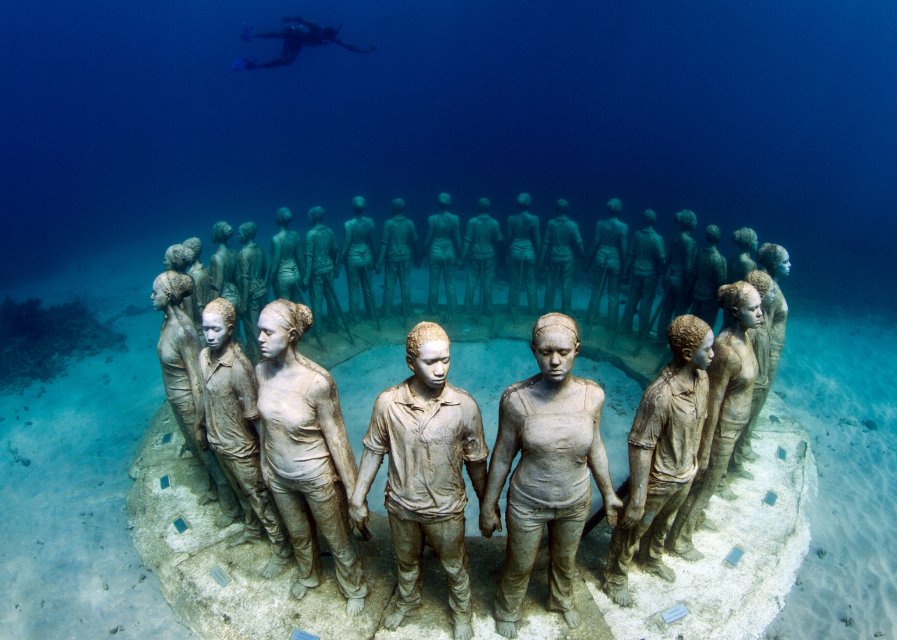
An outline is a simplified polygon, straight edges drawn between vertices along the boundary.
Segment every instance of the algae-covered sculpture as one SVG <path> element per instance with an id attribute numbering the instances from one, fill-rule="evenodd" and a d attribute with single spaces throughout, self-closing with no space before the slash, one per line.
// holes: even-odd
<path id="1" fill-rule="evenodd" d="M 758 243 L 758 238 L 756 232 L 752 229 L 748 227 L 742 227 L 733 232 L 731 239 L 738 249 L 738 253 L 729 260 L 728 269 L 728 278 L 730 282 L 734 282 L 745 279 L 746 275 L 751 271 L 757 269 L 757 264 L 752 257 L 752 253 L 757 251 Z"/>
<path id="2" fill-rule="evenodd" d="M 263 527 L 273 545 L 273 554 L 261 572 L 263 577 L 271 578 L 289 563 L 292 551 L 276 507 L 262 476 L 258 434 L 257 385 L 252 364 L 232 338 L 237 316 L 235 308 L 226 299 L 218 298 L 206 305 L 202 315 L 202 328 L 207 346 L 200 352 L 199 363 L 204 389 L 205 421 L 209 446 L 215 453 L 242 506 L 244 514 L 244 531 L 229 543 L 230 547 L 261 539 Z"/>
<path id="3" fill-rule="evenodd" d="M 198 326 L 201 322 L 202 309 L 212 299 L 209 273 L 201 261 L 202 243 L 199 237 L 192 237 L 183 241 L 183 245 L 192 250 L 194 255 L 194 260 L 185 272 L 194 279 L 194 288 L 190 298 L 190 313 L 194 322 Z"/>
<path id="4" fill-rule="evenodd" d="M 338 255 L 335 237 L 332 230 L 322 222 L 326 212 L 323 207 L 315 206 L 308 211 L 309 220 L 312 225 L 305 237 L 305 255 L 304 286 L 309 289 L 309 296 L 312 313 L 319 323 L 324 319 L 323 311 L 325 299 L 327 307 L 327 321 L 332 324 L 342 315 L 333 286 Z"/>
<path id="5" fill-rule="evenodd" d="M 337 261 L 338 265 L 345 265 L 348 285 L 348 307 L 349 321 L 358 322 L 359 292 L 363 298 L 366 312 L 369 317 L 377 318 L 372 289 L 372 278 L 374 247 L 374 220 L 364 214 L 366 202 L 362 196 L 355 196 L 352 201 L 353 218 L 344 223 L 344 241 Z"/>
<path id="6" fill-rule="evenodd" d="M 410 279 L 418 236 L 414 222 L 405 215 L 406 204 L 402 198 L 397 198 L 392 201 L 392 217 L 384 223 L 383 235 L 377 265 L 377 272 L 385 268 L 382 315 L 386 317 L 390 314 L 393 303 L 393 292 L 398 281 L 403 319 L 412 313 L 410 286 Z"/>
<path id="7" fill-rule="evenodd" d="M 459 217 L 449 211 L 452 201 L 451 196 L 447 193 L 441 193 L 438 197 L 439 212 L 428 217 L 428 229 L 424 244 L 428 256 L 429 266 L 429 286 L 427 308 L 427 314 L 435 314 L 439 296 L 439 281 L 441 277 L 444 281 L 448 314 L 453 315 L 456 306 L 455 279 L 456 262 L 461 250 L 460 227 Z"/>
<path id="8" fill-rule="evenodd" d="M 669 582 L 675 581 L 675 573 L 662 560 L 665 539 L 679 508 L 687 497 L 698 468 L 697 459 L 699 442 L 707 412 L 708 380 L 705 370 L 712 361 L 714 337 L 709 325 L 695 315 L 684 315 L 674 319 L 666 333 L 674 358 L 644 392 L 633 422 L 628 441 L 630 472 L 630 492 L 611 538 L 608 558 L 605 565 L 603 590 L 619 606 L 631 606 L 632 600 L 628 587 L 629 567 L 638 547 L 638 563 L 643 570 Z"/>
<path id="9" fill-rule="evenodd" d="M 462 471 L 465 465 L 477 497 L 481 499 L 485 490 L 487 450 L 479 407 L 470 395 L 446 382 L 450 364 L 450 341 L 444 330 L 436 323 L 422 322 L 413 327 L 406 340 L 406 361 L 413 376 L 381 393 L 376 400 L 364 445 L 358 480 L 351 500 L 350 513 L 355 524 L 361 529 L 368 518 L 366 498 L 384 456 L 389 454 L 389 468 L 385 500 L 398 568 L 398 582 L 394 605 L 383 621 L 384 628 L 395 630 L 404 618 L 421 605 L 421 564 L 425 541 L 432 548 L 445 570 L 448 580 L 455 640 L 469 640 L 473 635 L 469 567 L 464 541 L 466 496 Z"/>
<path id="10" fill-rule="evenodd" d="M 601 387 L 593 381 L 571 375 L 580 346 L 578 327 L 573 319 L 563 314 L 550 313 L 539 318 L 533 326 L 531 348 L 541 372 L 537 375 L 508 387 L 500 400 L 499 429 L 490 465 L 486 494 L 481 503 L 480 530 L 486 538 L 501 527 L 497 510 L 498 500 L 514 459 L 520 453 L 520 460 L 511 478 L 507 501 L 506 518 L 508 533 L 505 562 L 494 605 L 497 632 L 506 638 L 515 637 L 530 576 L 538 554 L 544 526 L 548 524 L 550 561 L 548 609 L 562 612 L 569 627 L 579 626 L 580 618 L 575 609 L 573 589 L 576 576 L 576 554 L 591 502 L 590 474 L 594 478 L 603 496 L 609 519 L 613 523 L 622 504 L 614 491 L 599 427 L 605 397 Z"/>
<path id="11" fill-rule="evenodd" d="M 779 283 L 781 279 L 790 276 L 791 267 L 790 256 L 786 249 L 780 245 L 772 243 L 765 243 L 759 248 L 758 257 L 761 267 L 772 277 L 774 285 L 774 298 L 767 311 L 770 335 L 770 386 L 775 379 L 782 350 L 784 346 L 788 313 L 788 305 Z"/>
<path id="12" fill-rule="evenodd" d="M 202 502 L 218 500 L 222 513 L 216 524 L 220 526 L 227 526 L 240 517 L 240 507 L 214 454 L 208 448 L 203 420 L 203 388 L 199 364 L 200 343 L 196 328 L 183 306 L 183 301 L 194 290 L 191 276 L 173 271 L 166 271 L 155 277 L 151 298 L 153 307 L 165 315 L 157 345 L 157 352 L 162 369 L 163 385 L 178 427 L 185 441 L 185 445 L 197 462 L 204 466 L 208 474 Z"/>
<path id="13" fill-rule="evenodd" d="M 529 315 L 535 315 L 538 309 L 535 272 L 536 260 L 541 254 L 540 219 L 529 211 L 532 203 L 530 194 L 524 192 L 519 194 L 517 199 L 518 213 L 510 215 L 507 222 L 508 246 L 509 287 L 508 310 L 512 316 L 517 314 L 521 290 L 525 291 Z"/>
<path id="14" fill-rule="evenodd" d="M 302 269 L 305 263 L 304 249 L 301 234 L 288 228 L 294 216 L 288 207 L 282 207 L 277 210 L 275 217 L 276 222 L 280 229 L 271 239 L 270 248 L 271 257 L 270 268 L 267 275 L 267 284 L 273 288 L 275 297 L 290 300 L 296 302 L 302 302 L 301 289 L 303 285 Z"/>
<path id="15" fill-rule="evenodd" d="M 674 522 L 666 543 L 666 548 L 687 560 L 698 560 L 704 556 L 693 547 L 692 535 L 704 508 L 717 491 L 726 472 L 737 440 L 747 423 L 750 412 L 754 382 L 758 374 L 758 366 L 747 330 L 755 327 L 762 320 L 761 297 L 755 288 L 746 282 L 741 281 L 721 286 L 718 295 L 719 305 L 723 311 L 724 325 L 714 343 L 715 358 L 708 370 L 710 388 L 707 415 L 702 432 L 699 453 L 699 470 L 703 472 L 680 509 Z"/>
<path id="16" fill-rule="evenodd" d="M 238 226 L 238 239 L 242 246 L 237 255 L 237 286 L 240 298 L 239 314 L 243 325 L 246 349 L 256 361 L 258 353 L 255 338 L 255 329 L 260 311 L 265 302 L 267 294 L 267 263 L 264 250 L 256 243 L 257 225 L 253 222 L 244 222 Z"/>
<path id="17" fill-rule="evenodd" d="M 611 329 L 616 329 L 618 323 L 619 309 L 620 278 L 624 258 L 627 254 L 627 246 L 628 226 L 620 220 L 622 205 L 620 199 L 612 198 L 606 205 L 608 218 L 596 222 L 594 244 L 589 254 L 586 266 L 587 271 L 592 270 L 592 290 L 586 319 L 590 323 L 596 322 L 600 314 L 601 297 L 606 290 L 608 297 L 608 324 Z"/>
<path id="18" fill-rule="evenodd" d="M 461 263 L 468 263 L 468 275 L 465 292 L 465 310 L 470 313 L 476 311 L 473 307 L 474 295 L 478 288 L 480 292 L 480 310 L 490 316 L 493 312 L 492 304 L 493 302 L 492 291 L 495 275 L 496 247 L 503 241 L 498 221 L 490 215 L 491 201 L 487 198 L 479 198 L 478 203 L 478 214 L 468 222 L 461 255 Z"/>
<path id="19" fill-rule="evenodd" d="M 237 257 L 235 252 L 228 247 L 228 243 L 233 235 L 233 229 L 231 225 L 223 220 L 213 224 L 212 235 L 213 242 L 217 245 L 216 251 L 212 256 L 209 263 L 210 291 L 213 297 L 223 297 L 238 308 L 240 301 L 237 286 Z"/>
<path id="20" fill-rule="evenodd" d="M 163 265 L 165 269 L 182 273 L 187 273 L 190 268 L 195 262 L 195 253 L 193 249 L 185 244 L 178 243 L 168 247 L 165 252 L 163 259 Z M 187 312 L 194 324 L 198 325 L 200 319 L 194 308 L 193 293 L 183 300 L 182 305 Z M 194 281 L 194 292 L 196 284 Z"/>
<path id="21" fill-rule="evenodd" d="M 676 213 L 675 220 L 680 229 L 668 243 L 668 261 L 665 277 L 665 288 L 658 318 L 657 327 L 667 327 L 674 317 L 686 313 L 690 303 L 690 292 L 694 279 L 694 273 L 697 250 L 696 242 L 692 235 L 697 223 L 697 217 L 693 211 L 686 209 Z M 658 339 L 662 338 L 664 332 L 658 329 Z"/>
<path id="22" fill-rule="evenodd" d="M 290 590 L 294 598 L 301 599 L 309 589 L 320 585 L 322 571 L 317 535 L 324 539 L 332 553 L 339 590 L 347 600 L 347 613 L 357 615 L 363 608 L 368 591 L 361 563 L 351 541 L 346 508 L 347 496 L 354 491 L 357 473 L 354 457 L 347 437 L 335 383 L 326 370 L 298 353 L 295 346 L 312 324 L 313 315 L 307 306 L 280 299 L 266 305 L 260 316 L 258 341 L 264 360 L 255 367 L 259 390 L 258 406 L 262 447 L 261 460 L 264 477 L 288 531 L 300 575 Z"/>
<path id="23" fill-rule="evenodd" d="M 631 331 L 633 317 L 637 312 L 639 317 L 638 328 L 638 335 L 643 338 L 647 336 L 650 330 L 650 322 L 657 283 L 663 271 L 666 259 L 664 239 L 655 231 L 656 213 L 648 208 L 643 214 L 643 228 L 636 232 L 629 246 L 621 277 L 623 282 L 629 284 L 629 294 L 621 324 L 623 331 Z"/>
<path id="24" fill-rule="evenodd" d="M 556 292 L 560 289 L 561 302 L 560 309 L 563 313 L 569 313 L 571 308 L 572 294 L 572 282 L 576 257 L 584 258 L 584 250 L 578 224 L 567 216 L 571 207 L 566 199 L 558 199 L 555 206 L 556 215 L 547 224 L 545 239 L 540 256 L 539 263 L 544 265 L 547 256 L 548 279 L 545 294 L 545 308 L 549 311 L 553 309 Z"/>
<path id="25" fill-rule="evenodd" d="M 726 260 L 717 248 L 721 235 L 720 227 L 712 224 L 705 228 L 706 245 L 698 253 L 696 259 L 694 286 L 692 292 L 691 313 L 705 321 L 711 328 L 715 326 L 719 311 L 719 307 L 716 295 L 719 287 L 727 282 L 727 267 Z"/>

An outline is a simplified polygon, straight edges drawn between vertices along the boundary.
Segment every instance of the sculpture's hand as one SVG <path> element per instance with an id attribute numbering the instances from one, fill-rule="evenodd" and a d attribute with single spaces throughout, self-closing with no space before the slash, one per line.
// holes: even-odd
<path id="1" fill-rule="evenodd" d="M 495 531 L 502 531 L 499 506 L 497 505 L 493 511 L 485 511 L 481 509 L 479 526 L 482 536 L 489 539 Z"/>
<path id="2" fill-rule="evenodd" d="M 623 529 L 630 529 L 636 526 L 642 518 L 644 514 L 644 504 L 637 504 L 631 500 L 626 506 L 619 524 Z"/>
<path id="3" fill-rule="evenodd" d="M 605 499 L 605 505 L 607 516 L 607 520 L 611 527 L 616 527 L 618 522 L 619 515 L 623 508 L 623 503 L 615 493 Z"/>
<path id="4" fill-rule="evenodd" d="M 349 507 L 349 515 L 352 525 L 360 531 L 362 531 L 367 528 L 366 526 L 369 519 L 369 513 L 366 501 L 359 505 L 352 503 Z"/>

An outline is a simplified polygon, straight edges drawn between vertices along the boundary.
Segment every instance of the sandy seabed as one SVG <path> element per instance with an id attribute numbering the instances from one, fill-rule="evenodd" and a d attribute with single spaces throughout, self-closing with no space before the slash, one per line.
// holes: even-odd
<path id="1" fill-rule="evenodd" d="M 149 289 L 161 251 L 136 247 L 80 264 L 41 284 L 4 292 L 18 300 L 37 295 L 49 305 L 78 295 L 127 337 L 128 352 L 100 354 L 74 363 L 58 379 L 0 397 L 0 484 L 4 509 L 0 524 L 0 629 L 2 638 L 195 638 L 194 634 L 175 619 L 152 572 L 145 570 L 131 544 L 125 507 L 129 469 L 146 425 L 165 398 L 154 349 L 162 317 L 149 306 Z M 819 496 L 810 504 L 812 547 L 781 613 L 767 630 L 767 638 L 812 639 L 827 637 L 894 638 L 897 633 L 897 561 L 890 533 L 897 510 L 893 491 L 897 486 L 897 339 L 884 316 L 848 316 L 792 298 L 787 346 L 774 390 L 784 396 L 795 417 L 808 429 L 819 472 Z M 636 400 L 622 381 L 608 385 L 607 432 L 613 419 L 630 419 L 614 410 L 633 411 Z M 495 420 L 497 397 L 479 400 L 486 420 Z M 462 363 L 454 362 L 453 383 L 466 384 Z M 128 304 L 147 312 L 123 316 Z M 369 405 L 351 420 L 368 420 Z M 615 478 L 625 477 L 626 468 L 611 468 Z M 626 398 L 614 404 L 613 388 Z M 348 386 L 340 389 L 345 399 L 352 393 Z M 416 272 L 418 288 L 426 276 Z"/>

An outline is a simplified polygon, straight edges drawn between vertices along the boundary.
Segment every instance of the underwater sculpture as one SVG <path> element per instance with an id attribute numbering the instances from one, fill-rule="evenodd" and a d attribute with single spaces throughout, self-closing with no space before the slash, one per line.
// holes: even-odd
<path id="1" fill-rule="evenodd" d="M 661 560 L 665 539 L 678 510 L 686 498 L 698 469 L 698 447 L 707 410 L 708 378 L 705 371 L 712 361 L 714 337 L 709 325 L 697 316 L 685 315 L 674 319 L 666 332 L 673 359 L 643 393 L 629 436 L 630 492 L 611 538 L 608 558 L 605 565 L 603 590 L 619 606 L 632 606 L 632 600 L 628 587 L 628 569 L 638 546 L 641 569 L 668 582 L 675 582 L 675 573 Z"/>
<path id="2" fill-rule="evenodd" d="M 747 330 L 755 327 L 762 319 L 761 298 L 756 289 L 745 281 L 720 286 L 718 295 L 719 305 L 723 311 L 724 325 L 714 343 L 715 358 L 708 370 L 710 388 L 707 415 L 702 432 L 699 453 L 699 470 L 702 474 L 679 510 L 666 542 L 666 548 L 687 560 L 694 561 L 704 556 L 693 547 L 692 535 L 703 510 L 717 491 L 726 472 L 737 440 L 747 423 L 750 413 L 754 382 L 758 374 L 758 366 Z"/>
<path id="3" fill-rule="evenodd" d="M 747 330 L 758 365 L 758 374 L 754 383 L 750 413 L 747 423 L 741 435 L 737 441 L 729 467 L 729 479 L 736 476 L 750 479 L 754 476 L 744 468 L 746 463 L 758 460 L 758 455 L 752 450 L 751 443 L 753 430 L 768 396 L 770 385 L 770 356 L 771 348 L 769 310 L 774 302 L 776 292 L 772 278 L 765 271 L 753 270 L 747 274 L 746 281 L 756 288 L 761 297 L 761 306 L 764 318 L 757 326 Z"/>
<path id="4" fill-rule="evenodd" d="M 291 586 L 291 595 L 299 600 L 322 581 L 318 534 L 326 541 L 334 559 L 338 588 L 347 601 L 347 614 L 356 615 L 364 608 L 367 587 L 360 560 L 350 538 L 346 496 L 354 492 L 357 473 L 354 456 L 347 437 L 335 383 L 326 370 L 297 352 L 297 343 L 313 324 L 313 314 L 307 306 L 280 299 L 267 305 L 260 314 L 258 343 L 264 360 L 257 365 L 259 426 L 262 445 L 261 460 L 263 474 L 289 534 L 299 572 L 298 580 Z"/>
<path id="5" fill-rule="evenodd" d="M 280 228 L 272 238 L 270 244 L 271 261 L 267 276 L 267 284 L 272 287 L 275 298 L 286 299 L 296 302 L 302 302 L 301 287 L 303 286 L 302 273 L 305 258 L 302 237 L 298 232 L 288 229 L 294 215 L 288 207 L 280 207 L 275 214 L 276 223 Z"/>
<path id="6" fill-rule="evenodd" d="M 509 280 L 508 310 L 512 316 L 517 314 L 521 290 L 525 291 L 529 314 L 536 315 L 538 307 L 536 289 L 535 267 L 537 258 L 541 253 L 540 219 L 529 211 L 532 203 L 530 194 L 523 192 L 517 196 L 518 213 L 512 214 L 507 219 Z"/>
<path id="7" fill-rule="evenodd" d="M 237 255 L 227 244 L 233 235 L 233 227 L 225 221 L 218 221 L 212 227 L 212 238 L 217 247 L 216 251 L 212 256 L 209 264 L 210 286 L 210 296 L 215 297 L 222 297 L 238 308 L 240 300 L 236 282 L 237 270 Z"/>
<path id="8" fill-rule="evenodd" d="M 786 249 L 780 245 L 772 243 L 765 243 L 759 248 L 758 259 L 761 267 L 772 277 L 775 291 L 774 299 L 767 311 L 770 335 L 770 374 L 769 381 L 770 387 L 775 379 L 785 340 L 786 328 L 788 314 L 788 305 L 779 283 L 781 279 L 790 275 L 791 267 L 790 256 Z"/>
<path id="9" fill-rule="evenodd" d="M 468 640 L 473 637 L 469 565 L 464 541 L 466 496 L 461 469 L 464 465 L 477 496 L 482 500 L 486 484 L 486 462 L 488 454 L 479 407 L 470 395 L 446 382 L 450 364 L 450 341 L 443 329 L 435 323 L 421 322 L 409 332 L 406 339 L 406 362 L 413 375 L 404 381 L 383 391 L 376 400 L 366 436 L 358 478 L 350 505 L 350 514 L 355 525 L 362 529 L 368 517 L 366 498 L 384 456 L 389 454 L 389 469 L 385 501 L 398 569 L 395 607 L 383 620 L 383 627 L 395 630 L 405 617 L 421 605 L 421 565 L 424 541 L 431 546 L 447 574 L 455 640 Z"/>
<path id="10" fill-rule="evenodd" d="M 325 212 L 324 207 L 316 206 L 308 210 L 308 217 L 312 226 L 306 234 L 305 243 L 305 253 L 304 286 L 309 289 L 309 298 L 312 312 L 318 323 L 324 319 L 323 308 L 326 299 L 328 323 L 333 324 L 342 315 L 333 286 L 333 282 L 336 275 L 338 253 L 335 237 L 331 229 L 323 223 Z"/>
<path id="11" fill-rule="evenodd" d="M 263 527 L 273 545 L 273 553 L 260 574 L 265 578 L 275 577 L 290 561 L 292 550 L 275 504 L 262 476 L 258 433 L 255 424 L 259 418 L 257 406 L 258 392 L 252 364 L 232 338 L 237 318 L 236 310 L 226 299 L 218 298 L 206 305 L 202 315 L 202 328 L 207 346 L 200 353 L 199 364 L 204 390 L 204 411 L 208 444 L 217 456 L 223 470 L 235 491 L 244 513 L 244 530 L 227 545 L 231 547 L 261 539 Z"/>
<path id="12" fill-rule="evenodd" d="M 621 324 L 623 332 L 631 332 L 633 316 L 637 313 L 639 317 L 638 328 L 638 336 L 644 337 L 648 336 L 651 326 L 652 307 L 658 279 L 663 272 L 666 260 L 665 245 L 663 238 L 655 231 L 656 215 L 652 209 L 646 209 L 643 214 L 643 227 L 635 233 L 632 241 L 629 246 L 621 276 L 622 281 L 629 284 L 629 294 Z"/>
<path id="13" fill-rule="evenodd" d="M 628 226 L 619 219 L 622 213 L 622 203 L 618 198 L 611 198 L 606 205 L 609 217 L 596 223 L 594 244 L 589 254 L 585 268 L 587 272 L 592 270 L 592 290 L 587 313 L 587 323 L 594 323 L 600 315 L 601 298 L 606 290 L 608 296 L 608 326 L 615 330 L 618 324 L 619 310 L 620 277 L 624 259 L 627 254 L 627 246 Z"/>
<path id="14" fill-rule="evenodd" d="M 520 460 L 511 478 L 506 510 L 507 536 L 506 557 L 494 605 L 497 632 L 508 638 L 515 637 L 530 576 L 538 554 L 544 526 L 548 524 L 550 561 L 548 609 L 561 611 L 569 627 L 579 626 L 580 618 L 575 609 L 573 590 L 576 573 L 576 554 L 591 502 L 590 471 L 602 494 L 610 523 L 614 524 L 622 503 L 614 491 L 599 427 L 605 394 L 596 382 L 571 375 L 580 346 L 578 326 L 571 317 L 557 313 L 549 313 L 539 318 L 533 326 L 531 347 L 541 373 L 506 388 L 500 402 L 499 429 L 490 464 L 487 487 L 480 509 L 480 530 L 488 538 L 496 530 L 501 530 L 498 501 L 515 457 L 520 453 Z"/>
<path id="15" fill-rule="evenodd" d="M 163 262 L 164 269 L 174 271 L 181 273 L 186 273 L 190 267 L 195 261 L 195 254 L 194 250 L 184 244 L 178 243 L 169 246 L 164 253 Z M 193 299 L 193 293 L 183 300 L 182 305 L 195 325 L 199 324 L 199 317 L 195 313 Z"/>
<path id="16" fill-rule="evenodd" d="M 489 214 L 491 204 L 488 198 L 479 198 L 478 203 L 478 214 L 468 222 L 461 253 L 461 264 L 468 263 L 468 275 L 465 292 L 465 310 L 469 313 L 474 313 L 473 302 L 476 289 L 480 289 L 480 310 L 489 316 L 493 313 L 492 304 L 493 300 L 492 291 L 495 275 L 496 248 L 503 241 L 498 221 Z"/>
<path id="17" fill-rule="evenodd" d="M 727 262 L 717 247 L 721 234 L 720 228 L 716 225 L 711 224 L 706 227 L 705 232 L 706 245 L 697 254 L 695 268 L 695 277 L 691 305 L 691 313 L 705 321 L 711 328 L 715 327 L 719 311 L 719 306 L 716 296 L 719 286 L 727 282 Z"/>
<path id="18" fill-rule="evenodd" d="M 547 256 L 549 262 L 547 284 L 545 294 L 545 308 L 547 312 L 553 309 L 555 295 L 559 287 L 561 299 L 560 310 L 563 314 L 571 311 L 573 273 L 576 257 L 584 258 L 583 243 L 577 223 L 568 217 L 570 206 L 566 199 L 558 199 L 555 205 L 556 216 L 548 222 L 538 264 L 543 265 Z"/>
<path id="19" fill-rule="evenodd" d="M 192 250 L 194 255 L 194 260 L 185 272 L 194 279 L 194 289 L 189 298 L 189 307 L 188 311 L 197 327 L 201 324 L 202 309 L 212 298 L 210 291 L 210 282 L 209 273 L 201 261 L 202 243 L 199 237 L 192 237 L 183 241 L 182 244 Z"/>
<path id="20" fill-rule="evenodd" d="M 258 359 L 258 350 L 255 335 L 258 316 L 267 296 L 267 263 L 264 250 L 256 243 L 257 225 L 253 222 L 244 222 L 238 226 L 238 239 L 242 246 L 237 255 L 237 287 L 240 298 L 238 311 L 242 324 L 245 348 L 256 362 Z"/>
<path id="21" fill-rule="evenodd" d="M 200 499 L 202 503 L 217 500 L 223 513 L 216 522 L 216 526 L 225 527 L 240 517 L 240 507 L 214 453 L 209 450 L 202 421 L 203 413 L 203 388 L 199 366 L 200 343 L 196 328 L 181 303 L 194 290 L 191 276 L 173 271 L 165 271 L 154 279 L 151 298 L 153 307 L 165 315 L 157 345 L 157 352 L 161 365 L 164 388 L 178 427 L 185 441 L 185 446 L 199 464 L 204 465 L 208 475 L 205 495 Z"/>
<path id="22" fill-rule="evenodd" d="M 345 264 L 348 287 L 348 308 L 349 320 L 354 323 L 358 321 L 359 295 L 360 290 L 368 317 L 376 318 L 376 309 L 373 296 L 372 281 L 374 242 L 374 220 L 364 214 L 366 202 L 363 197 L 357 196 L 352 199 L 353 218 L 344 223 L 344 241 L 337 260 L 338 267 Z"/>
<path id="23" fill-rule="evenodd" d="M 730 282 L 735 282 L 744 279 L 750 271 L 757 269 L 757 264 L 754 260 L 751 254 L 757 250 L 758 242 L 758 238 L 756 232 L 752 229 L 748 227 L 742 227 L 733 232 L 731 239 L 734 244 L 738 247 L 738 253 L 729 260 L 728 269 L 728 278 Z"/>
<path id="24" fill-rule="evenodd" d="M 656 327 L 667 327 L 674 317 L 686 313 L 690 303 L 690 293 L 694 280 L 694 273 L 697 250 L 696 242 L 692 235 L 697 223 L 697 217 L 693 211 L 686 209 L 675 213 L 675 221 L 681 230 L 668 242 L 668 260 L 665 277 L 665 288 Z M 662 339 L 664 331 L 658 329 L 658 339 Z"/>
<path id="25" fill-rule="evenodd" d="M 436 313 L 439 294 L 439 280 L 441 276 L 444 281 L 449 317 L 453 314 L 457 303 L 454 278 L 457 258 L 461 252 L 460 225 L 459 217 L 448 210 L 452 202 L 451 196 L 447 193 L 441 193 L 438 197 L 439 212 L 429 216 L 427 234 L 423 245 L 427 252 L 429 265 L 429 286 L 426 312 L 431 315 Z"/>
<path id="26" fill-rule="evenodd" d="M 384 223 L 381 245 L 376 267 L 378 272 L 385 267 L 382 314 L 384 318 L 390 314 L 393 301 L 393 293 L 397 281 L 399 285 L 401 304 L 403 318 L 408 316 L 412 311 L 410 288 L 410 279 L 418 237 L 414 222 L 405 215 L 406 204 L 402 198 L 396 198 L 391 203 L 392 217 Z"/>

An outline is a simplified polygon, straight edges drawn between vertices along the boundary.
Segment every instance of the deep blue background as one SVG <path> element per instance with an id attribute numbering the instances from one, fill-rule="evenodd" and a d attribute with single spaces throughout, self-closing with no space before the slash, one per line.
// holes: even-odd
<path id="1" fill-rule="evenodd" d="M 365 194 L 373 214 L 385 216 L 390 198 L 403 194 L 416 216 L 429 212 L 439 190 L 451 191 L 462 218 L 470 214 L 477 195 L 489 195 L 503 220 L 520 189 L 533 193 L 536 211 L 547 217 L 556 196 L 569 198 L 590 242 L 593 219 L 609 196 L 621 197 L 631 224 L 648 205 L 658 211 L 664 232 L 677 208 L 695 209 L 701 226 L 714 221 L 728 232 L 745 223 L 792 250 L 797 288 L 884 273 L 897 229 L 892 209 L 896 201 L 897 85 L 895 79 L 897 4 L 890 2 L 648 2 L 393 0 L 383 3 L 335 0 L 295 3 L 247 0 L 155 2 L 32 0 L 3 7 L 0 208 L 6 240 L 0 260 L 0 279 L 26 278 L 62 268 L 86 252 L 117 242 L 158 242 L 159 248 L 193 233 L 206 237 L 214 219 L 258 220 L 266 244 L 275 208 L 286 204 L 299 214 L 316 203 L 329 208 L 331 224 L 346 218 L 351 195 Z M 228 67 L 236 57 L 276 57 L 279 42 L 240 42 L 242 24 L 275 29 L 281 16 L 298 14 L 325 24 L 344 24 L 342 37 L 360 46 L 375 43 L 380 51 L 363 57 L 335 47 L 305 50 L 290 68 L 234 73 Z M 828 286 L 823 293 L 843 294 L 844 288 Z"/>

